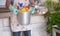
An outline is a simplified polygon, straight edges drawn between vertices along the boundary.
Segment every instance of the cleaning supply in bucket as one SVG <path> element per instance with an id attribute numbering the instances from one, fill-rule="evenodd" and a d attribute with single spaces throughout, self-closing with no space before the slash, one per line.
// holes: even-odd
<path id="1" fill-rule="evenodd" d="M 18 12 L 22 12 L 20 8 L 18 11 Z"/>
<path id="2" fill-rule="evenodd" d="M 18 9 L 18 12 L 27 12 L 29 10 L 29 6 L 25 6 L 22 8 Z"/>
<path id="3" fill-rule="evenodd" d="M 24 6 L 24 7 L 26 10 L 27 12 L 29 10 L 29 6 Z"/>
<path id="4" fill-rule="evenodd" d="M 18 3 L 18 5 L 19 9 L 23 8 L 24 4 L 23 6 L 23 3 Z"/>
<path id="5" fill-rule="evenodd" d="M 27 12 L 25 8 L 22 8 L 21 11 L 23 12 Z"/>

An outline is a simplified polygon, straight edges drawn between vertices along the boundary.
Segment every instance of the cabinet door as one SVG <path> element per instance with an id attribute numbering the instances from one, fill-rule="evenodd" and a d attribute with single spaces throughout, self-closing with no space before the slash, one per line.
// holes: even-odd
<path id="1" fill-rule="evenodd" d="M 3 34 L 2 29 L 3 31 L 3 23 L 1 18 L 0 20 L 0 36 L 4 35 Z"/>
<path id="2" fill-rule="evenodd" d="M 3 26 L 3 21 L 4 20 L 0 19 L 0 30 Z"/>
<path id="3" fill-rule="evenodd" d="M 5 6 L 6 4 L 6 0 L 0 0 L 0 8 L 5 8 L 7 6 Z"/>
<path id="4" fill-rule="evenodd" d="M 1 19 L 0 20 L 0 36 L 11 36 L 11 31 L 9 25 L 9 18 L 3 18 Z"/>
<path id="5" fill-rule="evenodd" d="M 9 27 L 9 18 L 5 18 L 1 20 L 3 20 L 3 27 Z"/>

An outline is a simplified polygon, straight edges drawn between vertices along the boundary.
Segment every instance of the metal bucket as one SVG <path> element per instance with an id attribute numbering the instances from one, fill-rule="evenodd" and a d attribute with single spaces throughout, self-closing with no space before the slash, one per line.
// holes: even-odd
<path id="1" fill-rule="evenodd" d="M 19 24 L 23 25 L 27 25 L 30 24 L 31 12 L 19 12 L 18 15 L 18 20 Z"/>

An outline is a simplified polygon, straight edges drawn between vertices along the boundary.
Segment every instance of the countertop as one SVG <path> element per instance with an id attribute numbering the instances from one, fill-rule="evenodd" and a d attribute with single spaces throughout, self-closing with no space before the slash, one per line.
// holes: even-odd
<path id="1" fill-rule="evenodd" d="M 0 8 L 0 18 L 12 17 L 11 16 L 12 13 L 13 15 L 13 12 L 9 12 L 11 11 L 7 8 Z M 43 14 L 42 14 L 34 13 L 36 14 L 32 14 L 32 16 L 43 16 Z"/>
<path id="2" fill-rule="evenodd" d="M 12 17 L 11 16 L 12 13 L 13 15 L 13 12 L 4 12 L 0 13 L 0 18 Z M 43 16 L 43 14 L 32 14 L 32 16 Z"/>
<path id="3" fill-rule="evenodd" d="M 0 13 L 10 12 L 11 11 L 7 8 L 0 8 Z"/>

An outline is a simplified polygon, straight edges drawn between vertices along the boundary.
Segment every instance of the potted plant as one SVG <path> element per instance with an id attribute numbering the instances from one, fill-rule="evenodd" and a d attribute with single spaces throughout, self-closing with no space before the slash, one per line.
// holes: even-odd
<path id="1" fill-rule="evenodd" d="M 47 30 L 50 34 L 52 36 L 52 26 L 56 25 L 59 26 L 60 24 L 60 8 L 59 3 L 57 3 L 51 0 L 47 0 L 44 5 L 48 8 L 48 12 L 45 14 L 43 15 L 46 17 L 48 17 L 47 28 Z"/>

